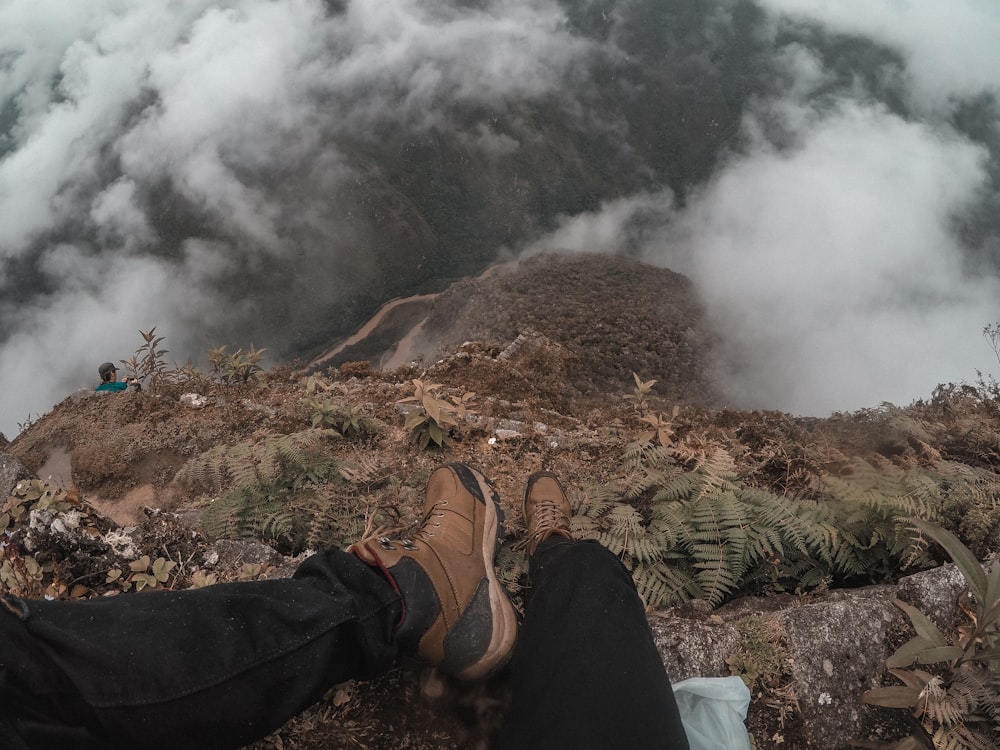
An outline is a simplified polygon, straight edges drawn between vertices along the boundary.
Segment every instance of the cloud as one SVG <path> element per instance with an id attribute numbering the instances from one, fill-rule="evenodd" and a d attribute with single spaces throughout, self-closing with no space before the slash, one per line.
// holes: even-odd
<path id="1" fill-rule="evenodd" d="M 909 116 L 895 112 L 856 81 L 837 89 L 820 53 L 801 40 L 775 50 L 776 69 L 785 77 L 781 93 L 757 100 L 743 121 L 744 143 L 682 212 L 671 217 L 651 258 L 686 264 L 724 341 L 720 352 L 719 375 L 731 398 L 740 405 L 816 414 L 927 397 L 937 384 L 970 379 L 996 364 L 982 338 L 983 327 L 997 318 L 997 271 L 972 277 L 968 270 L 969 249 L 958 232 L 959 218 L 997 199 L 997 186 L 989 176 L 1000 160 L 995 143 L 976 143 L 950 126 L 948 114 L 960 98 L 997 94 L 1000 58 L 994 41 L 1000 28 L 1000 10 L 972 0 L 943 7 L 914 4 L 765 0 L 763 5 L 795 20 L 814 22 L 824 33 L 855 34 L 890 47 L 903 55 L 903 92 L 914 108 Z"/>
<path id="2" fill-rule="evenodd" d="M 220 324 L 217 301 L 203 292 L 196 279 L 200 271 L 194 261 L 178 275 L 176 268 L 148 256 L 100 261 L 78 248 L 66 245 L 52 248 L 44 262 L 45 271 L 62 282 L 61 292 L 20 319 L 16 332 L 5 341 L 0 362 L 0 383 L 4 383 L 3 413 L 14 425 L 42 412 L 78 388 L 92 389 L 99 381 L 96 368 L 101 362 L 128 359 L 141 342 L 138 331 L 157 326 L 157 332 L 167 336 L 168 360 L 181 352 L 192 338 L 192 329 L 158 323 L 171 320 L 175 310 L 185 310 L 192 319 L 201 315 L 207 328 Z"/>
<path id="3" fill-rule="evenodd" d="M 554 233 L 528 246 L 638 253 L 692 275 L 721 331 L 733 333 L 720 364 L 732 397 L 757 405 L 812 412 L 925 395 L 937 379 L 961 379 L 982 362 L 980 328 L 995 319 L 993 276 L 966 277 L 956 217 L 996 202 L 1000 128 L 988 120 L 978 143 L 955 123 L 960 100 L 997 92 L 999 12 L 990 0 L 961 0 L 950 5 L 761 0 L 770 20 L 759 27 L 744 5 L 717 0 L 674 20 L 658 0 L 622 4 L 607 14 L 591 3 L 569 7 L 554 0 L 492 0 L 477 3 L 347 0 L 336 13 L 322 0 L 191 0 L 154 4 L 131 0 L 93 0 L 84 6 L 52 0 L 8 0 L 0 5 L 0 431 L 12 434 L 15 424 L 78 386 L 92 386 L 99 361 L 126 358 L 138 344 L 137 329 L 156 325 L 178 361 L 238 337 L 276 349 L 312 320 L 333 318 L 340 296 L 380 270 L 381 249 L 411 242 L 419 261 L 429 221 L 385 174 L 438 165 L 396 162 L 410 150 L 468 156 L 470 190 L 482 189 L 499 246 L 522 216 L 501 216 L 511 205 Z M 687 121 L 717 123 L 732 108 L 741 127 L 708 183 L 667 191 L 665 172 L 712 161 L 717 135 L 677 133 Z M 847 59 L 855 80 L 846 80 L 824 43 L 837 34 L 855 35 L 894 50 L 900 61 L 874 71 Z M 500 185 L 491 169 L 500 163 L 535 191 Z M 571 135 L 526 122 L 556 112 Z M 655 82 L 665 101 L 648 101 L 655 118 L 634 122 Z M 606 166 L 620 157 L 639 177 L 619 180 Z M 880 75 L 906 103 L 877 101 Z M 384 146 L 387 133 L 396 135 L 384 163 L 370 155 Z M 674 116 L 679 101 L 691 102 L 690 120 Z M 390 232 L 384 217 L 413 211 Z M 591 209 L 568 216 L 561 201 Z M 662 37 L 656 22 L 678 20 Z M 530 148 L 541 167 L 520 156 Z"/>
<path id="4" fill-rule="evenodd" d="M 817 24 L 828 32 L 861 36 L 890 47 L 903 55 L 910 84 L 909 90 L 913 103 L 929 108 L 948 107 L 950 97 L 970 97 L 985 91 L 1000 94 L 1000 80 L 995 73 L 1000 67 L 1000 46 L 995 42 L 1000 36 L 1000 13 L 994 0 L 964 0 L 949 3 L 899 2 L 859 0 L 760 0 L 761 5 L 785 18 Z"/>
<path id="5" fill-rule="evenodd" d="M 592 253 L 620 254 L 636 252 L 648 243 L 647 231 L 660 225 L 665 221 L 673 205 L 672 195 L 669 189 L 654 193 L 637 194 L 628 197 L 604 202 L 598 210 L 570 216 L 564 215 L 556 218 L 557 228 L 522 249 L 521 254 L 528 255 L 543 252 Z"/>
<path id="6" fill-rule="evenodd" d="M 0 289 L 16 283 L 28 268 L 42 274 L 50 287 L 43 296 L 20 288 L 17 304 L 4 300 L 0 336 L 0 429 L 10 433 L 27 410 L 41 411 L 67 388 L 91 382 L 92 359 L 122 358 L 134 348 L 140 319 L 171 333 L 168 343 L 181 361 L 205 345 L 205 320 L 221 335 L 287 336 L 292 322 L 331 305 L 333 292 L 373 263 L 364 244 L 371 225 L 343 195 L 370 175 L 358 172 L 358 159 L 341 145 L 375 140 L 388 126 L 418 135 L 432 129 L 488 159 L 513 154 L 520 144 L 510 133 L 493 132 L 487 120 L 456 123 L 453 113 L 461 105 L 502 112 L 514 102 L 562 97 L 594 44 L 568 31 L 564 11 L 553 1 L 458 4 L 395 0 L 344 3 L 344 11 L 332 14 L 321 0 L 189 0 L 153 5 L 135 0 L 94 0 L 84 8 L 52 0 L 10 0 L 0 5 Z M 252 308 L 253 331 L 232 312 Z M 127 311 L 106 312 L 107 299 L 117 300 Z M 54 369 L 50 354 L 58 348 L 64 353 Z M 200 330 L 202 341 L 181 332 Z"/>
<path id="7" fill-rule="evenodd" d="M 998 9 L 971 1 L 937 8 L 884 3 L 766 1 L 763 5 L 782 14 L 771 19 L 774 93 L 756 95 L 744 115 L 735 147 L 721 158 L 713 177 L 676 205 L 668 192 L 638 194 L 606 203 L 597 211 L 561 219 L 553 233 L 532 243 L 529 249 L 637 251 L 648 261 L 686 273 L 694 281 L 719 339 L 716 376 L 733 405 L 814 415 L 927 397 L 938 384 L 972 379 L 998 364 L 981 336 L 984 326 L 997 319 L 998 270 L 969 272 L 970 250 L 958 230 L 963 217 L 999 198 L 991 175 L 1000 161 L 996 142 L 977 142 L 951 125 L 949 116 L 958 99 L 996 92 Z M 828 33 L 859 35 L 901 53 L 904 67 L 894 73 L 914 108 L 906 115 L 879 101 L 858 76 L 846 81 L 829 65 Z M 772 33 L 790 19 L 815 23 L 820 36 Z"/>
<path id="8" fill-rule="evenodd" d="M 940 133 L 923 124 L 906 121 L 877 106 L 844 100 L 836 110 L 819 117 L 800 115 L 809 125 L 796 146 L 781 151 L 760 142 L 722 171 L 664 233 L 660 259 L 672 257 L 671 247 L 681 248 L 709 311 L 725 341 L 720 373 L 733 400 L 745 405 L 813 414 L 877 404 L 882 401 L 905 402 L 928 394 L 939 383 L 968 378 L 989 363 L 980 332 L 994 314 L 997 279 L 968 277 L 963 269 L 961 244 L 954 234 L 953 218 L 976 199 L 987 183 L 985 149 L 953 133 Z"/>

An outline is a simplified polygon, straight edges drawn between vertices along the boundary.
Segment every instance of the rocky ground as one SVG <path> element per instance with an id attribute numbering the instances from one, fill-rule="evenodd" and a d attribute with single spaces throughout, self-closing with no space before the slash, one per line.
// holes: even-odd
<path id="1" fill-rule="evenodd" d="M 345 349 L 318 372 L 295 366 L 279 367 L 241 384 L 175 370 L 138 394 L 73 394 L 0 450 L 17 458 L 32 474 L 59 482 L 81 514 L 86 543 L 36 537 L 33 549 L 55 563 L 55 571 L 35 581 L 62 596 L 92 597 L 123 588 L 132 563 L 143 554 L 175 563 L 157 587 L 183 588 L 205 582 L 287 574 L 307 550 L 325 544 L 347 544 L 371 522 L 403 526 L 414 521 L 424 480 L 441 460 L 459 460 L 477 466 L 496 483 L 507 515 L 509 535 L 501 554 L 502 576 L 520 602 L 524 563 L 514 547 L 524 531 L 518 505 L 526 475 L 544 467 L 561 475 L 577 508 L 627 474 L 627 447 L 648 436 L 656 414 L 678 473 L 691 472 L 714 455 L 728 456 L 740 486 L 822 503 L 829 495 L 831 478 L 858 477 L 860 469 L 952 487 L 966 481 L 976 492 L 942 494 L 939 518 L 983 559 L 1000 547 L 1000 488 L 993 475 L 1000 462 L 1000 407 L 990 384 L 942 387 L 925 401 L 900 409 L 886 407 L 820 420 L 724 408 L 710 385 L 711 341 L 689 283 L 678 275 L 628 261 L 596 257 L 533 260 L 509 274 L 461 282 L 440 295 L 414 319 Z M 471 687 L 430 672 L 404 668 L 375 683 L 342 685 L 253 750 L 347 747 L 487 748 L 507 701 L 505 674 Z M 754 689 L 748 724 L 757 747 L 847 747 L 851 737 L 821 737 L 805 718 L 814 709 L 784 656 L 763 673 L 746 676 Z M 772 589 L 759 585 L 734 591 L 718 609 L 704 603 L 649 611 L 654 626 L 678 615 L 706 626 L 746 621 L 746 606 L 763 612 L 815 603 L 837 581 L 822 581 L 806 590 Z M 434 394 L 452 405 L 456 423 L 445 446 L 421 449 L 403 425 L 417 381 L 434 386 Z M 907 728 L 895 713 L 860 706 L 864 736 L 884 738 Z M 419 337 L 425 358 L 391 370 L 377 369 L 403 336 Z M 889 567 L 845 583 L 894 585 L 908 571 Z M 908 638 L 901 618 L 881 632 L 881 653 Z M 723 675 L 736 663 L 717 646 L 704 675 Z M 297 481 L 281 484 L 294 469 L 282 455 L 293 443 L 299 459 Z M 265 488 L 233 494 L 245 484 L 249 466 Z M 872 667 L 868 688 L 886 679 L 881 664 Z M 130 529 L 126 546 L 106 543 L 123 528 Z M 248 515 L 245 505 L 256 491 L 261 513 Z M 341 427 L 340 437 L 313 429 L 316 424 Z M 651 498 L 640 494 L 631 501 L 643 513 Z M 668 665 L 671 636 L 659 639 Z M 656 385 L 640 389 L 632 373 Z M 774 642 L 795 640 L 786 632 Z"/>

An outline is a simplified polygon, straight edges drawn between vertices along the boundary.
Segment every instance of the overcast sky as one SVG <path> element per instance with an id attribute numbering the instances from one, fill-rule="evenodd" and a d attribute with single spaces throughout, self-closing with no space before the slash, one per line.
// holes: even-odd
<path id="1" fill-rule="evenodd" d="M 329 18 L 318 0 L 145 3 L 138 0 L 0 0 L 0 273 L 12 274 L 18 261 L 36 253 L 53 292 L 16 306 L 2 305 L 6 338 L 0 345 L 0 431 L 13 438 L 17 425 L 80 387 L 94 387 L 99 361 L 127 358 L 140 342 L 137 329 L 157 325 L 177 361 L 196 355 L 185 331 L 257 315 L 251 304 L 219 306 L 212 287 L 245 266 L 295 254 L 337 253 L 341 231 L 330 214 L 328 191 L 350 176 L 350 154 L 340 153 L 330 133 L 362 133 L 390 120 L 418 132 L 446 128 L 450 102 L 491 106 L 563 96 L 577 66 L 594 53 L 595 42 L 571 35 L 558 3 L 544 0 L 499 0 L 457 10 L 445 2 L 353 0 L 343 15 Z M 997 155 L 951 126 L 958 107 L 979 95 L 1000 96 L 1000 5 L 992 0 L 954 0 L 946 4 L 867 0 L 761 0 L 782 85 L 750 104 L 738 135 L 714 176 L 679 207 L 667 191 L 624 196 L 594 214 L 564 217 L 560 229 L 525 249 L 626 250 L 692 276 L 725 340 L 718 371 L 733 404 L 812 415 L 927 397 L 937 383 L 975 379 L 976 370 L 1000 371 L 980 331 L 1000 316 L 995 275 L 963 271 L 964 247 L 955 230 L 956 218 L 996 196 Z M 875 71 L 904 93 L 905 116 L 863 82 L 830 87 L 835 75 L 805 37 L 781 33 L 802 26 L 874 40 L 897 53 L 902 67 Z M 143 197 L 165 178 L 216 221 L 223 236 L 185 240 L 180 262 L 165 260 Z M 242 175 L 297 164 L 295 191 L 252 188 Z M 482 130 L 475 147 L 506 154 L 517 147 L 510 139 Z M 84 222 L 98 232 L 89 243 L 76 241 L 73 222 Z M 106 165 L 111 153 L 119 171 L 109 180 Z M 1000 142 L 994 105 L 991 143 Z"/>

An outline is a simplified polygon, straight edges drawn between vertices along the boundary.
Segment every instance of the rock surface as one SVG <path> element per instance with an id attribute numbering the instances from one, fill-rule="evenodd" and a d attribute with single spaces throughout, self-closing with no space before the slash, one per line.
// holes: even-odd
<path id="1" fill-rule="evenodd" d="M 34 477 L 30 471 L 19 459 L 12 455 L 7 453 L 0 453 L 0 498 L 5 498 L 10 495 L 17 483 L 24 479 L 28 479 Z"/>
<path id="2" fill-rule="evenodd" d="M 906 616 L 892 604 L 892 598 L 902 599 L 933 616 L 943 628 L 958 623 L 956 600 L 967 588 L 956 566 L 950 564 L 902 578 L 897 585 L 881 585 L 788 599 L 773 598 L 736 601 L 711 614 L 692 620 L 689 606 L 651 615 L 649 620 L 656 644 L 673 683 L 691 677 L 722 677 L 731 671 L 727 659 L 740 649 L 743 638 L 739 625 L 749 618 L 760 618 L 776 625 L 787 674 L 777 676 L 788 690 L 786 698 L 798 708 L 794 726 L 784 733 L 797 736 L 806 746 L 840 750 L 852 747 L 851 741 L 876 735 L 888 721 L 891 726 L 899 717 L 887 717 L 886 711 L 862 703 L 860 694 L 881 684 L 886 675 L 886 660 L 902 642 L 912 636 Z"/>

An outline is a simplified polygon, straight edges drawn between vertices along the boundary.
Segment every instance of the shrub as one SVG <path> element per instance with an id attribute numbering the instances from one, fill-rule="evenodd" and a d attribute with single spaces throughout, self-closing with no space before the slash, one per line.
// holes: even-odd
<path id="1" fill-rule="evenodd" d="M 962 607 L 970 622 L 958 628 L 957 636 L 949 638 L 917 608 L 898 600 L 893 601 L 908 617 L 917 634 L 886 661 L 888 669 L 903 685 L 876 688 L 863 694 L 861 699 L 873 705 L 910 710 L 936 748 L 952 750 L 983 750 L 1000 747 L 1000 563 L 987 574 L 970 550 L 948 531 L 915 518 L 913 523 L 921 531 L 944 548 L 965 578 L 975 602 L 971 609 Z M 898 749 L 924 747 L 925 737 L 914 734 L 894 745 Z"/>
<path id="2" fill-rule="evenodd" d="M 467 392 L 460 397 L 452 397 L 449 401 L 436 394 L 441 384 L 425 383 L 418 379 L 413 379 L 414 395 L 397 401 L 399 404 L 412 403 L 416 406 L 406 417 L 405 426 L 411 435 L 411 439 L 422 449 L 426 449 L 432 442 L 440 448 L 451 443 L 451 430 L 458 426 L 458 420 L 474 412 L 471 408 L 475 393 Z"/>
<path id="3" fill-rule="evenodd" d="M 259 363 L 263 358 L 264 349 L 256 350 L 251 342 L 249 350 L 245 354 L 241 348 L 232 353 L 228 353 L 225 345 L 209 350 L 208 357 L 213 377 L 223 383 L 241 383 L 245 384 L 264 370 Z"/>
<path id="4" fill-rule="evenodd" d="M 144 341 L 129 360 L 120 360 L 125 365 L 127 374 L 138 379 L 142 383 L 148 382 L 149 388 L 154 390 L 166 372 L 166 367 L 164 356 L 169 350 L 157 348 L 163 341 L 165 337 L 156 335 L 156 328 L 152 327 L 148 332 L 140 330 L 139 332 Z"/>

